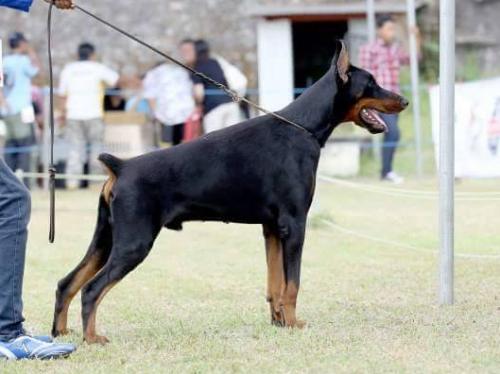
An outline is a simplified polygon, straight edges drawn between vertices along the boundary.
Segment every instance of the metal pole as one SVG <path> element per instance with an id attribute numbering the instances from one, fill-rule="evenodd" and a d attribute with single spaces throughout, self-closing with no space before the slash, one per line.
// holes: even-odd
<path id="1" fill-rule="evenodd" d="M 416 17 L 415 0 L 407 0 L 407 19 L 409 35 L 409 43 L 410 61 L 411 73 L 412 95 L 413 119 L 415 141 L 416 161 L 416 171 L 417 177 L 421 177 L 423 172 L 422 165 L 421 125 L 421 120 L 419 80 L 419 68 L 418 55 L 417 38 L 415 33 L 416 27 Z"/>
<path id="2" fill-rule="evenodd" d="M 367 0 L 366 4 L 367 8 L 367 21 L 368 35 L 368 39 L 370 43 L 374 42 L 376 38 L 376 34 L 375 15 L 375 7 L 374 0 Z"/>
<path id="3" fill-rule="evenodd" d="M 455 75 L 455 0 L 440 0 L 440 117 L 439 154 L 440 208 L 440 257 L 439 300 L 440 304 L 447 305 L 453 304 L 454 298 L 454 206 L 454 128 L 454 118 L 455 114 L 454 101 Z"/>
<path id="4" fill-rule="evenodd" d="M 375 42 L 376 38 L 376 19 L 375 4 L 375 0 L 366 0 L 366 6 L 367 28 L 368 39 L 369 43 Z M 376 160 L 380 160 L 381 156 L 381 142 L 380 137 L 372 137 L 372 143 L 373 147 L 372 149 L 373 155 Z"/>

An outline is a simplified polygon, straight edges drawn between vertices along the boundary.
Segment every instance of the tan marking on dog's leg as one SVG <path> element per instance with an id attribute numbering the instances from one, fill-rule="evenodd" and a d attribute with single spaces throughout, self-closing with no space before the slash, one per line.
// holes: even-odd
<path id="1" fill-rule="evenodd" d="M 67 326 L 68 312 L 71 302 L 84 285 L 100 270 L 99 261 L 100 261 L 97 255 L 93 255 L 81 268 L 75 275 L 69 287 L 63 300 L 63 308 L 56 318 L 56 330 L 59 335 L 65 335 L 69 333 Z"/>
<path id="2" fill-rule="evenodd" d="M 297 286 L 294 281 L 289 281 L 285 288 L 282 299 L 282 310 L 284 315 L 285 325 L 286 327 L 297 328 L 302 328 L 306 325 L 304 321 L 297 320 L 296 315 L 296 307 L 298 292 L 299 290 Z"/>
<path id="3" fill-rule="evenodd" d="M 94 305 L 89 317 L 86 331 L 84 333 L 84 339 L 86 343 L 91 344 L 100 344 L 104 345 L 109 343 L 109 339 L 104 336 L 97 335 L 96 330 L 96 319 L 97 309 L 103 299 L 106 295 L 118 282 L 113 282 L 106 287 L 101 293 Z"/>
<path id="4" fill-rule="evenodd" d="M 280 326 L 284 326 L 284 319 L 282 314 L 280 305 L 283 291 L 284 291 L 284 279 L 285 281 L 283 265 L 283 251 L 281 241 L 278 235 L 270 232 L 265 232 L 266 248 L 268 274 L 267 299 L 270 305 L 271 317 L 271 323 Z"/>

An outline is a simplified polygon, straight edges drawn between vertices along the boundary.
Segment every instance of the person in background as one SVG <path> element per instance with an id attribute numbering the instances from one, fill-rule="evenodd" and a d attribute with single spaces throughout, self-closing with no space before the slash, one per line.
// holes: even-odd
<path id="1" fill-rule="evenodd" d="M 193 75 L 192 77 L 194 84 L 194 94 L 197 105 L 201 105 L 204 116 L 203 124 L 205 133 L 209 133 L 235 124 L 241 121 L 242 117 L 240 108 L 238 104 L 233 102 L 231 98 L 222 92 L 215 86 L 197 76 Z M 203 40 L 199 40 L 194 43 L 196 54 L 196 62 L 194 66 L 195 70 L 204 74 L 218 82 L 228 86 L 229 85 L 221 65 L 216 59 L 211 57 L 210 48 L 209 44 Z"/>
<path id="2" fill-rule="evenodd" d="M 13 360 L 24 359 L 54 359 L 67 357 L 77 348 L 71 344 L 54 343 L 49 336 L 32 337 L 26 332 L 23 325 L 23 303 L 22 298 L 25 260 L 26 256 L 27 226 L 30 218 L 31 204 L 29 192 L 0 158 L 0 360 L 5 359 Z M 0 5 L 22 10 L 28 11 L 32 0 L 0 0 Z M 70 9 L 73 5 L 71 0 L 56 0 L 55 5 L 62 9 Z M 2 367 L 1 372 L 8 371 Z"/>
<path id="3" fill-rule="evenodd" d="M 18 32 L 14 32 L 9 37 L 9 43 L 12 53 L 4 59 L 3 65 L 4 69 L 4 83 L 5 105 L 4 111 L 5 115 L 4 120 L 6 127 L 6 146 L 5 161 L 12 171 L 21 170 L 27 172 L 31 171 L 31 149 L 34 144 L 34 130 L 35 114 L 32 102 L 32 96 L 31 92 L 32 80 L 38 73 L 40 69 L 40 61 L 36 53 L 22 33 Z M 29 186 L 27 178 L 24 183 Z"/>
<path id="4" fill-rule="evenodd" d="M 195 46 L 196 42 L 194 39 L 187 38 L 187 39 L 182 40 L 180 44 L 179 45 L 179 52 L 182 59 L 183 63 L 192 68 L 194 68 L 196 64 L 197 61 L 196 48 Z"/>
<path id="5" fill-rule="evenodd" d="M 395 22 L 393 18 L 390 14 L 381 14 L 376 18 L 377 30 L 377 37 L 376 41 L 362 46 L 360 50 L 360 66 L 374 75 L 379 85 L 391 91 L 398 93 L 400 92 L 400 70 L 402 65 L 409 64 L 409 54 L 404 51 L 396 41 L 396 37 L 397 31 Z M 400 138 L 400 132 L 397 114 L 384 114 L 380 114 L 388 126 L 388 131 L 385 133 L 382 151 L 382 167 L 381 176 L 382 180 L 398 184 L 404 181 L 393 169 L 393 162 Z M 420 35 L 418 29 L 411 31 L 416 33 L 417 37 L 419 51 L 421 47 Z"/>
<path id="6" fill-rule="evenodd" d="M 145 76 L 135 78 L 129 88 L 133 94 L 126 100 L 125 110 L 129 112 L 134 112 L 138 113 L 143 114 L 147 117 L 150 118 L 152 114 L 149 102 L 144 96 L 144 86 L 143 82 L 145 77 Z"/>
<path id="7" fill-rule="evenodd" d="M 103 106 L 104 92 L 103 86 L 112 87 L 119 86 L 120 77 L 118 73 L 103 64 L 96 61 L 96 49 L 91 43 L 82 43 L 78 48 L 78 61 L 66 65 L 61 74 L 59 91 L 65 112 L 66 126 L 66 137 L 69 148 L 69 152 L 66 169 L 66 173 L 77 175 L 83 173 L 85 164 L 88 160 L 90 173 L 99 173 L 101 168 L 97 160 L 98 155 L 101 151 L 104 138 Z M 80 182 L 76 180 L 68 180 L 66 185 L 68 189 L 76 189 L 80 187 Z"/>
<path id="8" fill-rule="evenodd" d="M 184 127 L 187 120 L 195 110 L 195 104 L 193 96 L 193 85 L 188 72 L 180 67 L 168 63 L 164 63 L 156 67 L 147 74 L 144 80 L 144 90 L 143 97 L 147 99 L 153 112 L 155 120 L 161 124 L 161 135 L 162 141 L 176 145 L 182 143 L 184 136 Z M 182 49 L 183 42 L 179 47 Z"/>

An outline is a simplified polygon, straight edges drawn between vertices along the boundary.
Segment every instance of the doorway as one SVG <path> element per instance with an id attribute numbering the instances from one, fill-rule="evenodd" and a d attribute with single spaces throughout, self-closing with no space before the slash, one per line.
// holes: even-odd
<path id="1" fill-rule="evenodd" d="M 294 69 L 294 75 L 295 87 L 299 89 L 306 88 L 310 86 L 323 76 L 330 66 L 333 55 L 335 51 L 335 39 L 344 39 L 348 30 L 348 24 L 347 20 L 323 22 L 325 21 L 312 22 L 296 22 L 292 23 L 293 41 Z M 301 92 L 296 92 L 296 97 Z"/>

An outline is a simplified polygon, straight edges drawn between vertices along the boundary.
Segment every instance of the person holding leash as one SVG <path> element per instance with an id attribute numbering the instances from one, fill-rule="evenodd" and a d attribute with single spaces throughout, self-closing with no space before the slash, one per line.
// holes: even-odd
<path id="1" fill-rule="evenodd" d="M 30 195 L 23 183 L 19 181 L 3 160 L 0 159 L 0 359 L 16 360 L 21 359 L 53 359 L 66 357 L 75 351 L 76 347 L 71 344 L 54 343 L 50 337 L 46 336 L 33 337 L 27 334 L 23 327 L 24 319 L 22 315 L 23 306 L 22 299 L 22 290 L 26 250 L 27 230 L 31 210 Z M 0 5 L 28 12 L 33 0 L 0 0 Z M 61 9 L 70 9 L 74 6 L 71 0 L 54 0 L 54 5 Z"/>

